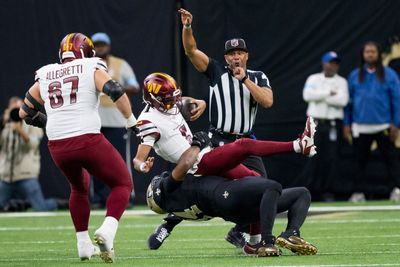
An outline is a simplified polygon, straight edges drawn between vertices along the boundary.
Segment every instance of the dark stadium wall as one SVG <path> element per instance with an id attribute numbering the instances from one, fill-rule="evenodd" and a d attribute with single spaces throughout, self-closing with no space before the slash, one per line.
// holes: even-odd
<path id="1" fill-rule="evenodd" d="M 269 78 L 274 92 L 274 106 L 269 109 L 259 108 L 254 130 L 259 139 L 292 140 L 302 131 L 306 115 L 307 106 L 302 97 L 302 89 L 308 75 L 321 71 L 320 58 L 325 51 L 336 50 L 342 58 L 339 74 L 346 77 L 359 63 L 361 45 L 369 39 L 381 43 L 384 47 L 388 46 L 388 37 L 400 34 L 400 19 L 397 13 L 400 7 L 400 1 L 391 0 L 387 1 L 363 0 L 303 0 L 299 1 L 287 0 L 264 0 L 256 1 L 240 0 L 232 1 L 228 0 L 200 1 L 183 0 L 183 7 L 191 11 L 194 17 L 193 28 L 198 48 L 211 57 L 223 61 L 224 40 L 242 36 L 246 41 L 249 51 L 248 69 L 263 70 Z M 307 159 L 298 155 L 279 155 L 264 160 L 270 177 L 279 181 L 285 186 L 309 185 L 307 174 L 302 172 Z M 333 186 L 338 194 L 349 194 L 352 174 L 352 148 L 343 143 L 339 152 L 342 159 L 339 164 L 337 180 Z M 186 66 L 183 87 L 183 91 L 195 96 L 208 99 L 207 79 L 195 70 L 187 59 L 183 64 Z M 389 192 L 385 178 L 385 167 L 374 161 L 371 165 L 370 177 L 365 178 L 370 182 L 370 191 L 377 194 Z M 202 124 L 208 122 L 204 116 Z M 197 129 L 201 129 L 200 124 L 196 124 Z"/>
<path id="2" fill-rule="evenodd" d="M 0 83 L 0 102 L 1 112 L 6 106 L 9 98 L 14 95 L 23 96 L 26 90 L 33 84 L 35 70 L 46 64 L 58 62 L 58 49 L 61 39 L 70 32 L 81 32 L 86 34 L 90 37 L 93 33 L 100 31 L 106 32 L 110 35 L 112 43 L 112 54 L 126 59 L 134 69 L 140 84 L 149 72 L 162 71 L 176 75 L 174 66 L 175 54 L 174 45 L 175 5 L 175 1 L 151 0 L 142 1 L 120 0 L 116 1 L 100 0 L 87 0 L 83 1 L 73 0 L 16 0 L 0 1 L 0 29 L 3 40 L 0 45 L 2 53 Z M 47 196 L 67 197 L 69 193 L 69 188 L 66 180 L 54 165 L 47 149 L 45 138 L 41 144 L 42 162 L 40 180 L 43 186 L 44 192 Z M 149 180 L 147 176 L 134 173 L 135 185 L 141 196 Z M 143 108 L 142 97 L 141 93 L 131 98 L 135 115 L 138 116 Z M 167 163 L 157 160 L 153 174 L 168 167 Z M 137 141 L 133 139 L 134 147 L 138 146 Z"/>
<path id="3" fill-rule="evenodd" d="M 320 70 L 320 57 L 325 51 L 336 50 L 342 58 L 340 73 L 345 77 L 358 64 L 361 44 L 368 40 L 375 40 L 385 45 L 390 36 L 399 35 L 399 15 L 400 1 L 392 0 L 379 1 L 373 0 L 304 0 L 300 1 L 284 0 L 212 0 L 207 1 L 193 0 L 149 0 L 143 1 L 121 0 L 116 1 L 100 0 L 57 0 L 5 0 L 0 2 L 0 23 L 2 59 L 0 81 L 0 106 L 3 111 L 10 96 L 23 94 L 33 82 L 34 71 L 41 66 L 58 60 L 58 46 L 61 39 L 66 33 L 78 31 L 90 35 L 98 31 L 108 32 L 111 36 L 113 54 L 124 58 L 134 67 L 139 83 L 149 72 L 162 71 L 177 76 L 186 95 L 208 99 L 208 88 L 206 78 L 197 72 L 185 57 L 180 42 L 180 27 L 176 9 L 182 5 L 194 14 L 193 28 L 200 49 L 218 60 L 223 60 L 223 47 L 225 39 L 243 36 L 250 51 L 249 69 L 263 70 L 270 79 L 274 92 L 274 106 L 267 110 L 259 108 L 255 131 L 259 139 L 288 140 L 294 139 L 302 130 L 305 117 L 306 105 L 302 99 L 302 89 L 307 76 Z M 281 155 L 264 160 L 270 176 L 287 186 L 307 185 L 307 175 L 301 172 L 306 159 L 296 155 Z M 68 195 L 69 189 L 65 180 L 55 167 L 48 153 L 44 140 L 42 147 L 43 163 L 40 177 L 46 195 L 64 197 Z M 139 203 L 143 202 L 145 189 L 151 175 L 171 166 L 158 159 L 151 174 L 147 176 L 134 173 L 135 185 Z M 340 171 L 337 190 L 346 193 L 346 185 L 351 175 L 351 168 L 346 164 L 351 158 L 351 148 L 344 146 L 343 157 L 347 160 Z M 140 94 L 132 98 L 135 114 L 138 115 L 143 107 Z M 197 130 L 207 128 L 207 113 L 197 122 L 191 126 Z"/>

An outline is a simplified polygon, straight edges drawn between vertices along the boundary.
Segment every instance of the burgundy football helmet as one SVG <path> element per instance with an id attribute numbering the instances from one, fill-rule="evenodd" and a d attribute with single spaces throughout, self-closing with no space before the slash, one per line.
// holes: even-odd
<path id="1" fill-rule="evenodd" d="M 156 72 L 158 73 L 153 73 L 147 76 L 144 81 L 143 97 L 145 102 L 158 110 L 162 112 L 166 112 L 172 109 L 172 108 L 176 108 L 176 115 L 180 110 L 174 105 L 177 104 L 181 101 L 181 91 L 178 87 L 177 83 L 174 78 L 164 73 Z M 170 111 L 168 114 L 172 114 Z"/>
<path id="2" fill-rule="evenodd" d="M 60 44 L 59 51 L 59 56 L 61 64 L 66 58 L 72 58 L 76 59 L 81 58 L 87 58 L 94 57 L 95 53 L 94 46 L 92 42 L 88 37 L 81 33 L 70 33 L 65 36 L 62 40 Z"/>

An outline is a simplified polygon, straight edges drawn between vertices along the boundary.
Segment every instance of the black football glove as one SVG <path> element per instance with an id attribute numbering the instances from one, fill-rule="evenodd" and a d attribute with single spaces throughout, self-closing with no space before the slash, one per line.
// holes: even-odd
<path id="1" fill-rule="evenodd" d="M 138 127 L 136 125 L 134 126 L 130 127 L 127 129 L 137 136 L 139 136 L 140 131 Z"/>
<path id="2" fill-rule="evenodd" d="M 198 146 L 200 149 L 201 150 L 210 145 L 211 142 L 207 132 L 201 131 L 200 132 L 196 132 L 193 136 L 193 137 L 192 141 L 191 146 Z"/>

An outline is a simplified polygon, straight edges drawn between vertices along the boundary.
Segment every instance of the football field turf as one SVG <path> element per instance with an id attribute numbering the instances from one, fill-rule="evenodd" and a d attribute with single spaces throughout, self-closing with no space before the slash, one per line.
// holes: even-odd
<path id="1" fill-rule="evenodd" d="M 303 266 L 400 266 L 400 210 L 385 210 L 381 211 L 352 211 L 317 214 L 308 217 L 302 229 L 302 235 L 305 239 L 318 247 L 318 254 L 314 256 L 297 256 L 287 250 L 283 250 L 283 256 L 274 258 L 259 258 L 243 256 L 240 249 L 235 248 L 224 240 L 225 235 L 233 224 L 217 219 L 205 222 L 185 222 L 179 225 L 158 251 L 151 251 L 147 249 L 146 241 L 148 236 L 162 220 L 162 216 L 125 214 L 121 222 L 115 244 L 117 260 L 114 266 Z M 62 212 L 44 216 L 19 217 L 14 214 L 0 214 L 0 266 L 105 266 L 98 257 L 88 261 L 83 263 L 78 259 L 76 249 L 76 242 L 71 220 L 68 213 Z M 92 215 L 90 223 L 90 234 L 102 223 L 103 215 Z M 287 218 L 278 218 L 275 223 L 274 234 L 278 235 L 285 227 Z M 317 208 L 327 206 L 315 204 Z M 329 205 L 342 205 L 339 203 L 333 203 Z"/>

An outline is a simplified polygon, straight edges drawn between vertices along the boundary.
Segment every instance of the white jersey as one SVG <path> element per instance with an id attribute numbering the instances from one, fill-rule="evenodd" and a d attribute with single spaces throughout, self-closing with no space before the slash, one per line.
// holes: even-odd
<path id="1" fill-rule="evenodd" d="M 49 64 L 39 69 L 36 73 L 35 80 L 39 82 L 40 86 L 40 94 L 45 103 L 44 105 L 47 115 L 47 119 L 46 132 L 49 140 L 57 140 L 81 135 L 91 133 L 100 133 L 101 122 L 98 112 L 99 98 L 99 93 L 95 88 L 94 73 L 96 69 L 102 69 L 107 71 L 106 64 L 98 58 L 90 58 L 78 59 L 62 64 Z"/>
<path id="2" fill-rule="evenodd" d="M 155 137 L 155 142 L 144 142 L 143 144 L 152 146 L 157 154 L 164 159 L 173 163 L 177 163 L 180 157 L 190 146 L 193 136 L 191 131 L 181 113 L 174 115 L 161 112 L 147 105 L 146 107 L 139 116 L 137 125 L 139 129 L 142 140 L 145 140 L 146 136 L 151 136 Z"/>

